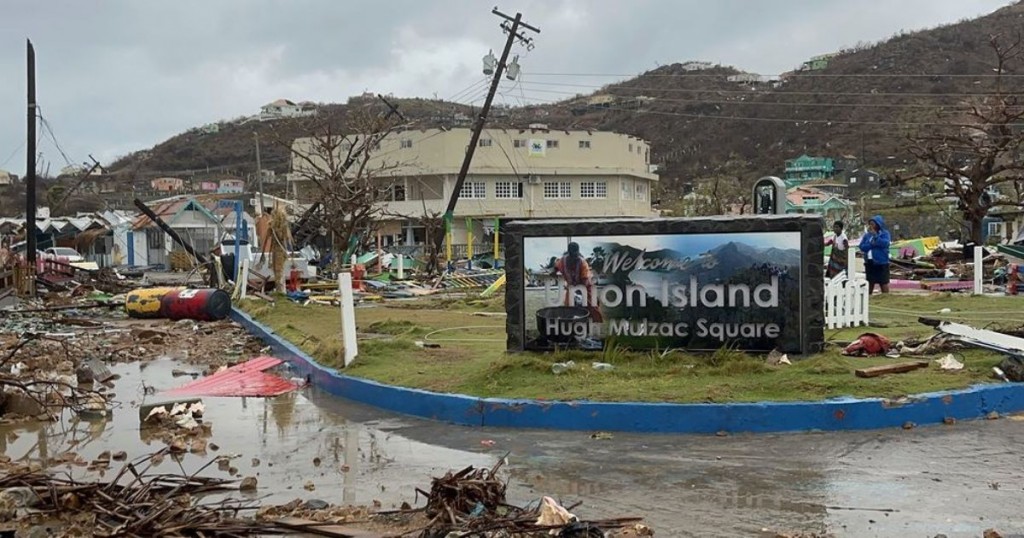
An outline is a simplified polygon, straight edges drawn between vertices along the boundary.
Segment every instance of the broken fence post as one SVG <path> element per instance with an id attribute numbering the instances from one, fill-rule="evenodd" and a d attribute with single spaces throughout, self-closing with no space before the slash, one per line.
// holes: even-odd
<path id="1" fill-rule="evenodd" d="M 344 366 L 348 366 L 356 357 L 358 353 L 357 347 L 356 328 L 354 312 L 354 296 L 352 286 L 352 275 L 348 272 L 340 272 L 339 277 L 340 305 L 341 310 L 342 332 L 344 351 Z"/>
<path id="2" fill-rule="evenodd" d="M 250 269 L 250 260 L 246 258 L 242 260 L 239 281 L 241 286 L 239 296 L 242 299 L 247 298 L 247 292 Z"/>
<path id="3" fill-rule="evenodd" d="M 856 249 L 848 244 L 847 247 L 847 269 L 846 271 L 849 283 L 855 282 L 857 273 L 856 268 L 856 262 L 857 258 L 856 253 Z M 835 248 L 834 244 L 832 248 Z"/>
<path id="4" fill-rule="evenodd" d="M 404 280 L 404 258 L 402 254 L 397 254 L 397 276 L 398 280 Z"/>
<path id="5" fill-rule="evenodd" d="M 981 295 L 983 292 L 983 264 L 982 260 L 983 254 L 983 247 L 979 246 L 975 246 L 974 251 L 974 295 Z"/>

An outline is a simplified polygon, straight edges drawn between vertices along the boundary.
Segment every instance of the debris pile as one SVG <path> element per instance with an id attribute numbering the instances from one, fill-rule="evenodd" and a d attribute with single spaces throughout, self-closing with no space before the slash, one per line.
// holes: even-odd
<path id="1" fill-rule="evenodd" d="M 427 502 L 424 512 L 429 520 L 421 534 L 421 538 L 441 537 L 456 533 L 461 536 L 467 533 L 482 536 L 524 536 L 603 537 L 607 531 L 630 531 L 634 537 L 644 530 L 651 535 L 649 529 L 641 524 L 641 518 L 622 518 L 594 521 L 582 521 L 568 511 L 574 507 L 564 508 L 552 499 L 546 497 L 535 507 L 520 507 L 509 504 L 505 496 L 507 485 L 496 474 L 505 462 L 504 458 L 490 469 L 480 469 L 470 466 L 455 473 L 449 472 L 442 477 L 433 479 L 430 493 L 417 488 L 417 493 L 426 496 Z"/>
<path id="2" fill-rule="evenodd" d="M 281 534 L 273 525 L 239 517 L 238 512 L 252 507 L 252 502 L 227 499 L 212 503 L 203 499 L 203 495 L 237 489 L 229 480 L 181 474 L 151 474 L 152 459 L 161 452 L 138 461 L 125 464 L 110 480 L 88 482 L 54 476 L 39 470 L 25 470 L 10 472 L 0 478 L 0 519 L 23 529 L 62 527 L 62 535 L 93 536 L 238 536 L 264 533 Z"/>
<path id="3" fill-rule="evenodd" d="M 194 453 L 205 453 L 207 448 L 207 440 L 212 434 L 212 423 L 203 420 L 204 407 L 201 401 L 174 403 L 169 409 L 165 406 L 158 406 L 151 409 L 143 421 L 143 439 L 158 439 L 165 443 L 172 453 L 182 453 L 187 451 Z"/>
<path id="4" fill-rule="evenodd" d="M 253 493 L 257 482 L 251 477 L 240 482 L 201 475 L 213 463 L 223 466 L 227 458 L 215 458 L 193 474 L 159 474 L 151 471 L 170 450 L 164 450 L 125 464 L 108 480 L 87 481 L 55 476 L 36 464 L 0 462 L 0 531 L 13 530 L 36 532 L 43 528 L 61 535 L 102 536 L 203 536 L 216 537 L 269 535 L 376 536 L 414 536 L 432 538 L 449 536 L 510 537 L 560 536 L 569 538 L 654 536 L 654 532 L 637 518 L 583 521 L 550 497 L 544 497 L 537 506 L 523 508 L 506 503 L 505 484 L 496 475 L 504 460 L 490 469 L 467 468 L 433 480 L 430 494 L 417 489 L 418 494 L 427 495 L 427 506 L 415 510 L 405 503 L 400 510 L 379 512 L 380 502 L 371 507 L 333 505 L 320 500 L 296 500 L 280 505 L 260 506 L 256 500 L 231 499 L 232 492 Z"/>

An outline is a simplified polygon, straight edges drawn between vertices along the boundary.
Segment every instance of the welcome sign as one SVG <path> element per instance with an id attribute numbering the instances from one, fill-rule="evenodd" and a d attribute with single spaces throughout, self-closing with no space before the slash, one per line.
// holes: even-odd
<path id="1" fill-rule="evenodd" d="M 635 349 L 674 349 L 711 350 L 726 347 L 750 351 L 808 352 L 820 348 L 823 339 L 821 223 L 817 217 L 793 216 L 755 216 L 731 218 L 682 219 L 621 219 L 598 221 L 527 221 L 510 223 L 506 232 L 508 336 L 510 350 L 601 349 L 611 343 Z"/>

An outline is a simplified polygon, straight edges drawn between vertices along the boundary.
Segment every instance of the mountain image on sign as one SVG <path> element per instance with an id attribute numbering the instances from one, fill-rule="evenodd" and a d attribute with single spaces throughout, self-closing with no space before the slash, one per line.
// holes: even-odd
<path id="1" fill-rule="evenodd" d="M 526 342 L 535 337 L 542 345 L 549 332 L 568 341 L 569 325 L 552 324 L 550 315 L 574 314 L 573 334 L 588 341 L 590 348 L 613 337 L 616 344 L 637 348 L 659 348 L 716 349 L 725 346 L 768 351 L 785 342 L 799 341 L 802 328 L 797 321 L 801 306 L 800 286 L 801 266 L 800 234 L 796 232 L 693 234 L 627 236 L 534 237 L 524 239 L 524 261 L 528 268 L 538 267 L 547 277 L 545 288 L 526 290 Z M 529 282 L 545 281 L 527 270 Z"/>

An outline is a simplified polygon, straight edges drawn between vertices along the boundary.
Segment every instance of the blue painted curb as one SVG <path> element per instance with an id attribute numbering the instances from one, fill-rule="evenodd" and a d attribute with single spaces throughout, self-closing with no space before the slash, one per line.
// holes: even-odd
<path id="1" fill-rule="evenodd" d="M 899 427 L 910 421 L 918 425 L 943 423 L 947 419 L 966 420 L 982 418 L 994 411 L 1001 414 L 1024 411 L 1024 384 L 979 385 L 962 390 L 919 394 L 897 402 L 880 399 L 839 398 L 815 402 L 769 402 L 714 404 L 515 400 L 440 393 L 394 386 L 342 374 L 318 364 L 300 349 L 238 309 L 233 307 L 231 318 L 271 347 L 275 356 L 289 362 L 293 370 L 330 394 L 397 413 L 468 426 L 620 431 L 656 433 L 776 432 L 820 430 L 857 430 Z"/>

